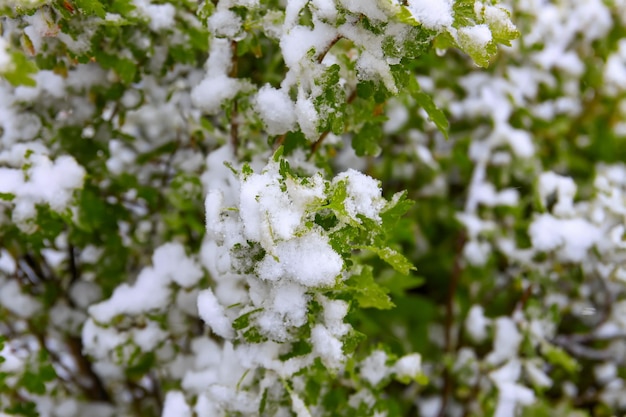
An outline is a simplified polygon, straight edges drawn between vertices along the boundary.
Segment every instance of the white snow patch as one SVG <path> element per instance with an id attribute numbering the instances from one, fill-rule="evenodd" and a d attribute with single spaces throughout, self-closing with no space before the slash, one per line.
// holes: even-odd
<path id="1" fill-rule="evenodd" d="M 256 110 L 266 126 L 267 133 L 271 135 L 278 135 L 283 134 L 293 129 L 296 122 L 295 105 L 286 92 L 282 90 L 275 89 L 269 85 L 265 85 L 259 91 L 254 101 Z"/>
<path id="2" fill-rule="evenodd" d="M 435 30 L 441 30 L 451 26 L 453 22 L 452 5 L 452 0 L 409 0 L 407 6 L 409 10 L 417 21 L 427 28 Z"/>

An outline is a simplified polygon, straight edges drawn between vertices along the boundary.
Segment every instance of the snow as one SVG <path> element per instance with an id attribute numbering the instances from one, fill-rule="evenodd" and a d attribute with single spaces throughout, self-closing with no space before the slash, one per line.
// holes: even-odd
<path id="1" fill-rule="evenodd" d="M 168 3 L 164 4 L 153 4 L 148 0 L 133 0 L 133 2 L 140 14 L 149 19 L 149 26 L 154 31 L 170 28 L 174 25 L 174 21 L 176 9 L 173 5 Z"/>
<path id="2" fill-rule="evenodd" d="M 199 316 L 216 334 L 226 339 L 231 339 L 234 337 L 234 333 L 231 322 L 226 315 L 224 309 L 210 289 L 206 289 L 199 293 L 197 301 Z"/>
<path id="3" fill-rule="evenodd" d="M 583 260 L 590 249 L 602 239 L 602 233 L 600 229 L 582 218 L 564 219 L 560 219 L 548 214 L 543 214 L 536 217 L 531 224 L 528 231 L 533 246 L 536 250 L 543 251 L 556 251 L 560 258 L 566 261 L 579 262 Z"/>
<path id="4" fill-rule="evenodd" d="M 472 339 L 478 343 L 480 343 L 486 339 L 487 335 L 487 327 L 491 324 L 491 320 L 486 317 L 484 312 L 484 308 L 479 305 L 473 305 L 470 309 L 467 316 L 465 323 L 465 327 Z"/>
<path id="5" fill-rule="evenodd" d="M 36 84 L 34 87 L 20 86 L 15 89 L 15 96 L 18 101 L 34 101 L 44 93 L 48 94 L 55 98 L 62 98 L 66 95 L 64 79 L 60 76 L 51 71 L 43 70 L 37 73 L 34 77 Z"/>
<path id="6" fill-rule="evenodd" d="M 232 38 L 236 36 L 241 29 L 242 22 L 240 17 L 232 11 L 227 9 L 216 10 L 209 18 L 208 21 L 209 30 L 216 36 Z"/>
<path id="7" fill-rule="evenodd" d="M 485 24 L 481 24 L 479 25 L 464 27 L 458 29 L 458 35 L 460 39 L 463 39 L 463 42 L 469 44 L 473 48 L 477 50 L 482 49 L 486 47 L 488 43 L 492 41 L 492 34 L 490 28 Z"/>
<path id="8" fill-rule="evenodd" d="M 608 383 L 618 377 L 618 371 L 615 363 L 611 362 L 604 362 L 606 363 L 599 364 L 594 367 L 594 375 L 596 379 L 600 384 L 604 385 Z"/>
<path id="9" fill-rule="evenodd" d="M 361 54 L 357 60 L 356 66 L 360 80 L 372 80 L 376 81 L 378 78 L 382 79 L 384 86 L 392 93 L 397 94 L 398 90 L 389 65 L 386 60 L 381 58 L 366 50 L 361 53 Z"/>
<path id="10" fill-rule="evenodd" d="M 551 378 L 536 364 L 529 360 L 524 362 L 524 369 L 532 383 L 535 386 L 548 388 L 552 386 L 553 383 Z"/>
<path id="11" fill-rule="evenodd" d="M 278 135 L 283 134 L 291 130 L 295 127 L 296 120 L 295 109 L 295 105 L 286 92 L 282 90 L 275 89 L 269 85 L 265 85 L 259 90 L 255 99 L 255 108 L 265 125 L 268 134 L 273 135 Z"/>
<path id="12" fill-rule="evenodd" d="M 35 298 L 28 294 L 25 294 L 21 289 L 17 280 L 10 280 L 3 283 L 0 280 L 0 305 L 14 314 L 18 317 L 28 319 L 40 311 L 42 307 L 41 303 Z"/>
<path id="13" fill-rule="evenodd" d="M 484 266 L 488 260 L 490 255 L 492 251 L 490 244 L 486 242 L 482 242 L 475 240 L 471 240 L 466 243 L 463 249 L 463 255 L 466 260 L 472 265 L 477 266 Z"/>
<path id="14" fill-rule="evenodd" d="M 285 63 L 289 68 L 295 68 L 302 62 L 307 54 L 312 48 L 316 51 L 322 51 L 330 45 L 337 35 L 337 29 L 333 26 L 317 21 L 313 29 L 303 26 L 295 26 L 281 36 L 280 45 Z"/>
<path id="15" fill-rule="evenodd" d="M 324 320 L 325 326 L 331 334 L 337 337 L 343 336 L 345 334 L 350 330 L 350 326 L 344 323 L 343 321 L 348 312 L 349 305 L 346 301 L 340 300 L 323 299 L 322 304 L 324 308 Z"/>
<path id="16" fill-rule="evenodd" d="M 197 86 L 193 89 L 192 98 L 196 105 L 202 108 L 209 114 L 215 114 L 219 112 L 222 104 L 226 101 L 234 98 L 239 91 L 240 85 L 238 80 L 230 78 L 225 75 L 217 75 L 212 77 L 206 78 Z"/>
<path id="17" fill-rule="evenodd" d="M 54 161 L 50 160 L 48 156 L 39 154 L 32 154 L 27 158 L 23 158 L 25 169 L 16 169 L 0 167 L 0 193 L 7 193 L 15 195 L 14 201 L 15 206 L 12 215 L 14 221 L 21 226 L 29 219 L 36 215 L 35 205 L 40 204 L 48 204 L 53 211 L 62 212 L 72 200 L 74 190 L 82 187 L 85 171 L 71 156 L 61 156 Z"/>
<path id="18" fill-rule="evenodd" d="M 386 364 L 387 358 L 387 353 L 381 350 L 375 350 L 366 359 L 361 362 L 360 367 L 360 373 L 363 378 L 370 383 L 372 387 L 376 387 L 381 381 L 387 377 L 391 370 Z"/>
<path id="19" fill-rule="evenodd" d="M 13 66 L 13 61 L 11 56 L 9 52 L 9 45 L 4 38 L 0 37 L 0 73 L 7 72 L 11 70 Z"/>
<path id="20" fill-rule="evenodd" d="M 293 179 L 284 179 L 286 191 L 282 187 L 278 164 L 272 161 L 261 174 L 252 174 L 245 178 L 240 189 L 239 215 L 243 224 L 245 237 L 249 240 L 260 242 L 264 249 L 278 256 L 272 249 L 276 240 L 288 240 L 294 237 L 296 233 L 301 227 L 306 208 L 310 204 L 322 199 L 324 194 L 323 181 L 320 175 L 315 175 L 305 184 Z"/>
<path id="21" fill-rule="evenodd" d="M 386 109 L 386 115 L 388 119 L 383 126 L 383 131 L 387 134 L 392 134 L 397 132 L 409 121 L 410 117 L 409 113 L 406 107 L 400 102 L 394 99 L 390 100 Z M 418 149 L 423 147 L 419 145 Z"/>
<path id="22" fill-rule="evenodd" d="M 143 328 L 132 329 L 132 341 L 144 352 L 151 352 L 162 342 L 166 340 L 171 334 L 161 329 L 158 324 L 152 321 L 148 321 Z"/>
<path id="23" fill-rule="evenodd" d="M 499 392 L 498 401 L 494 415 L 494 417 L 514 417 L 516 408 L 520 405 L 529 405 L 533 403 L 535 399 L 534 392 L 530 389 L 522 385 L 516 383 L 520 376 L 521 372 L 521 364 L 519 360 L 511 360 L 498 369 L 490 373 L 490 377 L 495 383 Z"/>
<path id="24" fill-rule="evenodd" d="M 293 280 L 307 287 L 322 287 L 333 286 L 343 267 L 343 260 L 331 247 L 326 236 L 313 232 L 301 237 L 297 237 L 277 244 L 274 250 L 274 254 L 267 254 L 259 264 L 256 271 L 263 280 L 275 281 L 281 279 L 288 279 Z"/>
<path id="25" fill-rule="evenodd" d="M 345 358 L 343 352 L 343 346 L 340 340 L 331 334 L 327 328 L 317 323 L 311 330 L 311 340 L 314 352 L 318 354 L 325 366 L 326 366 L 330 369 L 336 370 L 340 368 Z"/>
<path id="26" fill-rule="evenodd" d="M 191 417 L 192 413 L 190 408 L 186 401 L 183 393 L 179 391 L 168 391 L 166 395 L 161 416 L 164 417 Z"/>
<path id="27" fill-rule="evenodd" d="M 232 64 L 231 60 L 232 54 L 230 42 L 228 39 L 220 38 L 214 38 L 211 43 L 211 47 L 209 57 L 207 61 L 207 72 L 205 78 L 196 86 L 192 89 L 191 98 L 194 104 L 210 114 L 214 114 L 218 113 L 224 101 L 229 100 L 235 97 L 242 87 L 241 82 L 237 79 L 231 78 L 227 75 L 231 68 Z"/>
<path id="28" fill-rule="evenodd" d="M 510 17 L 506 10 L 498 6 L 486 5 L 483 12 L 483 16 L 489 27 L 493 27 L 496 31 L 501 32 L 505 31 L 508 32 L 512 32 L 516 30 L 515 25 L 511 21 Z"/>
<path id="29" fill-rule="evenodd" d="M 334 0 L 311 0 L 311 4 L 316 10 L 316 15 L 323 19 L 333 22 L 337 19 L 337 9 Z"/>
<path id="30" fill-rule="evenodd" d="M 319 121 L 319 115 L 311 99 L 307 98 L 305 93 L 300 88 L 299 91 L 296 103 L 296 115 L 298 124 L 302 132 L 306 138 L 312 141 L 316 141 L 320 135 L 317 130 L 317 126 Z"/>
<path id="31" fill-rule="evenodd" d="M 0 271 L 8 275 L 14 274 L 16 270 L 16 261 L 6 249 L 2 248 L 0 251 Z"/>
<path id="32" fill-rule="evenodd" d="M 292 409 L 296 414 L 297 417 L 312 417 L 304 402 L 296 393 L 290 392 L 290 396 L 292 404 Z"/>
<path id="33" fill-rule="evenodd" d="M 452 0 L 409 0 L 407 3 L 407 7 L 415 19 L 425 27 L 434 30 L 441 30 L 449 27 L 453 24 L 452 4 Z"/>
<path id="34" fill-rule="evenodd" d="M 608 57 L 604 70 L 604 79 L 607 86 L 605 89 L 609 95 L 615 95 L 620 91 L 626 90 L 626 39 L 621 39 L 618 45 L 618 50 Z"/>
<path id="35" fill-rule="evenodd" d="M 516 357 L 520 344 L 522 340 L 522 336 L 517 329 L 515 322 L 510 317 L 501 317 L 495 320 L 495 336 L 493 344 L 494 349 L 486 358 L 487 362 L 494 364 L 499 364 L 511 358 Z"/>
<path id="36" fill-rule="evenodd" d="M 273 301 L 272 310 L 283 316 L 288 323 L 296 327 L 300 327 L 306 323 L 306 316 L 309 297 L 305 294 L 306 288 L 294 283 L 285 283 L 275 288 L 273 295 Z"/>
<path id="37" fill-rule="evenodd" d="M 203 276 L 203 272 L 194 260 L 187 258 L 184 249 L 180 243 L 168 243 L 156 249 L 152 258 L 153 266 L 144 268 L 139 274 L 136 281 L 132 286 L 125 282 L 116 288 L 113 294 L 109 299 L 89 307 L 89 314 L 100 323 L 108 322 L 118 315 L 135 315 L 153 310 L 161 310 L 169 305 L 171 296 L 170 283 L 176 283 L 183 287 L 195 285 Z"/>
<path id="38" fill-rule="evenodd" d="M 371 20 L 378 21 L 387 21 L 387 16 L 380 8 L 377 1 L 348 0 L 340 0 L 341 6 L 347 10 L 357 15 L 362 14 Z"/>
<path id="39" fill-rule="evenodd" d="M 351 218 L 359 223 L 362 221 L 356 215 L 362 215 L 370 219 L 380 223 L 380 211 L 384 208 L 385 204 L 379 182 L 371 177 L 353 169 L 351 169 L 336 176 L 332 183 L 336 186 L 346 180 L 347 197 L 345 201 L 345 208 L 348 214 Z"/>
<path id="40" fill-rule="evenodd" d="M 421 371 L 421 366 L 422 360 L 421 355 L 417 353 L 413 353 L 402 357 L 393 365 L 393 370 L 397 377 L 402 378 L 410 378 L 412 379 L 418 376 Z"/>
<path id="41" fill-rule="evenodd" d="M 573 201 L 577 188 L 574 182 L 571 178 L 558 175 L 552 172 L 545 172 L 540 175 L 539 180 L 539 194 L 544 207 L 548 207 L 548 197 L 556 193 L 557 198 L 557 204 L 554 205 L 553 212 L 557 215 L 564 215 L 573 214 L 574 210 Z"/>

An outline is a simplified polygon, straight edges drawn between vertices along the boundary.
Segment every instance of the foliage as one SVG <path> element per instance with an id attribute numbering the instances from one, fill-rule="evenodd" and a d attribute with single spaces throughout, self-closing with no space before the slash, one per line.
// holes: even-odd
<path id="1" fill-rule="evenodd" d="M 424 0 L 170 0 L 0 0 L 0 407 L 1 416 L 409 416 L 609 416 L 625 412 L 626 277 L 626 2 L 593 0 L 528 1 Z"/>

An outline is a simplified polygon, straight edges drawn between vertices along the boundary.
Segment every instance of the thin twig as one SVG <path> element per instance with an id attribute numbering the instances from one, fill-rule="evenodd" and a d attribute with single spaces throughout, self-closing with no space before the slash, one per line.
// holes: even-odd
<path id="1" fill-rule="evenodd" d="M 66 342 L 72 356 L 78 367 L 80 374 L 88 379 L 90 387 L 80 383 L 73 375 L 72 378 L 76 384 L 85 394 L 89 399 L 108 402 L 112 401 L 102 382 L 99 377 L 92 368 L 92 363 L 84 356 L 82 342 L 79 337 L 71 336 L 67 336 Z M 39 282 L 43 282 L 43 280 L 55 282 L 57 285 L 61 285 L 61 281 L 54 274 L 43 258 L 38 260 L 31 255 L 27 254 L 22 257 L 19 267 L 28 266 L 32 272 L 38 275 L 36 278 Z M 31 333 L 35 335 L 42 349 L 46 351 L 52 360 L 56 363 L 65 368 L 57 354 L 49 349 L 46 343 L 46 335 L 29 322 L 29 328 Z M 75 263 L 73 247 L 70 245 L 71 250 L 69 254 L 69 260 L 71 273 L 74 280 L 78 279 L 78 269 Z M 72 305 L 72 301 L 66 291 L 61 294 L 69 304 Z"/>
<path id="2" fill-rule="evenodd" d="M 446 354 L 452 353 L 454 349 L 452 338 L 452 329 L 454 321 L 454 302 L 460 276 L 462 272 L 462 267 L 461 262 L 463 249 L 467 239 L 465 232 L 463 230 L 457 237 L 455 252 L 455 256 L 452 273 L 450 279 L 446 301 L 446 312 L 444 336 L 444 347 Z M 442 403 L 437 417 L 444 417 L 446 412 L 448 401 L 453 389 L 452 379 L 450 371 L 446 365 L 443 375 L 444 381 Z"/>
<path id="3" fill-rule="evenodd" d="M 102 381 L 93 369 L 92 364 L 83 353 L 83 347 L 81 339 L 77 337 L 71 336 L 68 337 L 66 342 L 81 374 L 87 377 L 90 382 L 91 387 L 83 387 L 84 390 L 89 399 L 107 402 L 111 402 L 111 398 Z"/>
<path id="4" fill-rule="evenodd" d="M 514 309 L 513 313 L 523 311 L 524 308 L 526 304 L 530 298 L 534 289 L 534 285 L 531 283 L 524 291 L 520 299 L 516 305 Z"/>
<path id="5" fill-rule="evenodd" d="M 588 347 L 581 344 L 572 343 L 570 339 L 558 336 L 552 341 L 555 345 L 560 346 L 571 354 L 579 358 L 600 361 L 605 361 L 614 359 L 614 354 L 608 350 L 601 350 Z"/>
<path id="6" fill-rule="evenodd" d="M 276 151 L 284 142 L 286 138 L 286 134 L 281 134 L 276 140 L 273 146 L 273 150 Z"/>
<path id="7" fill-rule="evenodd" d="M 343 38 L 341 35 L 337 35 L 339 36 L 335 37 L 327 47 L 327 48 L 322 51 L 321 52 L 317 57 L 317 61 L 320 65 L 327 54 L 337 42 Z"/>

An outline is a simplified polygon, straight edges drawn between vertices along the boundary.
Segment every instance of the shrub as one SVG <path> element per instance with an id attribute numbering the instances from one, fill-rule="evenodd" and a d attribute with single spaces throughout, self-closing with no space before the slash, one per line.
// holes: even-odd
<path id="1" fill-rule="evenodd" d="M 28 416 L 425 416 L 609 416 L 626 410 L 626 231 L 626 3 L 580 0 L 503 2 L 466 0 L 220 0 L 153 2 L 146 0 L 3 0 L 0 9 L 0 414 Z"/>

